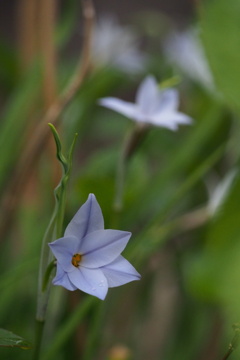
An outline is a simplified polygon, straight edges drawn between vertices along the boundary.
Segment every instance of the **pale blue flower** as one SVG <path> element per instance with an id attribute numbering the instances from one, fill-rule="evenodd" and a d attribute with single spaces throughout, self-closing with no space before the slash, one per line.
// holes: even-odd
<path id="1" fill-rule="evenodd" d="M 78 289 L 95 296 L 103 300 L 107 293 L 109 287 L 116 287 L 132 281 L 140 279 L 140 275 L 130 263 L 120 255 L 128 243 L 131 233 L 125 231 L 113 230 L 104 230 L 104 222 L 101 209 L 94 195 L 90 194 L 85 204 L 80 208 L 67 227 L 63 237 L 49 244 L 50 247 L 57 261 L 57 272 L 53 282 L 54 285 L 60 285 L 71 291 Z"/>
<path id="2" fill-rule="evenodd" d="M 173 130 L 177 130 L 179 124 L 191 124 L 192 120 L 190 117 L 178 111 L 179 101 L 178 91 L 175 89 L 167 89 L 163 90 L 159 88 L 158 84 L 153 76 L 148 76 L 143 80 L 138 89 L 136 96 L 136 102 L 134 103 L 127 102 L 116 98 L 110 97 L 100 99 L 99 104 L 116 111 L 139 123 L 151 124 L 157 126 L 164 127 Z"/>

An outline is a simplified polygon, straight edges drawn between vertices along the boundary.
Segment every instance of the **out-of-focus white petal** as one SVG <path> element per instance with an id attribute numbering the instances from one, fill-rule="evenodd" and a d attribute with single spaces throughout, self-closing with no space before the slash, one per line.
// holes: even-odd
<path id="1" fill-rule="evenodd" d="M 236 169 L 234 169 L 228 173 L 224 178 L 216 187 L 212 193 L 211 192 L 210 197 L 208 205 L 208 211 L 209 211 L 211 215 L 215 215 L 216 213 L 224 202 L 224 201 L 227 197 L 231 188 L 233 182 L 235 178 L 237 173 Z"/>
<path id="2" fill-rule="evenodd" d="M 140 123 L 144 123 L 167 128 L 176 131 L 179 124 L 191 124 L 192 120 L 190 117 L 177 111 L 179 100 L 178 91 L 174 89 L 169 89 L 163 90 L 159 89 L 157 82 L 153 76 L 147 76 L 140 85 L 136 95 L 136 104 L 134 104 L 110 97 L 101 99 L 99 103 L 104 106 L 119 112 L 128 117 Z"/>
<path id="3" fill-rule="evenodd" d="M 103 106 L 111 109 L 122 114 L 127 117 L 131 118 L 131 119 L 136 117 L 136 113 L 137 109 L 136 105 L 129 102 L 124 101 L 116 98 L 110 97 L 106 97 L 108 98 L 103 98 L 99 100 L 99 104 Z"/>
<path id="4" fill-rule="evenodd" d="M 165 111 L 167 112 L 158 112 L 160 113 L 154 115 L 149 118 L 149 122 L 156 126 L 165 127 L 169 129 L 174 131 L 177 130 L 179 124 L 190 124 L 192 123 L 192 119 L 188 116 L 182 113 L 178 112 L 174 112 L 168 111 L 170 112 Z"/>
<path id="5" fill-rule="evenodd" d="M 152 76 L 147 76 L 140 85 L 137 91 L 136 98 L 136 104 L 138 105 L 139 111 L 146 115 L 153 113 L 156 110 L 159 103 L 159 95 L 160 95 L 157 83 L 154 77 Z"/>
<path id="6" fill-rule="evenodd" d="M 81 265 L 85 267 L 91 268 L 95 268 L 103 266 L 110 263 L 116 259 L 124 249 L 128 242 L 131 235 L 131 233 L 123 231 L 113 230 L 100 230 L 89 234 L 83 239 L 79 252 L 84 255 L 83 256 L 81 261 Z"/>
<path id="7" fill-rule="evenodd" d="M 180 33 L 174 33 L 169 36 L 165 42 L 164 46 L 164 50 L 166 55 L 171 63 L 176 66 L 187 76 L 200 83 L 210 90 L 214 90 L 214 83 L 212 75 L 204 51 L 203 47 L 200 41 L 199 35 L 197 29 L 190 29 Z"/>
<path id="8" fill-rule="evenodd" d="M 57 240 L 51 243 L 49 243 L 49 245 L 52 251 L 58 262 L 64 270 L 65 271 L 71 271 L 73 270 L 73 266 L 71 262 L 72 261 L 72 257 L 76 252 L 77 254 L 77 250 L 79 247 L 79 241 L 76 237 L 72 236 L 67 236 L 69 237 L 64 237 Z"/>
<path id="9" fill-rule="evenodd" d="M 138 37 L 129 26 L 122 26 L 112 17 L 108 17 L 104 16 L 97 21 L 93 29 L 93 33 L 91 45 L 91 50 L 92 60 L 95 66 L 100 67 L 109 65 L 129 73 L 135 73 L 144 69 L 146 63 L 147 57 L 139 51 L 139 42 Z"/>
<path id="10" fill-rule="evenodd" d="M 126 72 L 131 73 L 136 73 L 144 70 L 144 66 L 146 65 L 148 58 L 146 54 L 143 54 L 137 49 L 132 48 L 126 53 L 121 52 L 114 62 L 115 65 Z"/>
<path id="11" fill-rule="evenodd" d="M 90 194 L 87 200 L 78 211 L 73 218 L 66 228 L 64 236 L 74 236 L 81 239 L 89 233 L 94 231 L 99 230 L 104 228 L 104 222 L 102 212 L 94 194 Z"/>
<path id="12" fill-rule="evenodd" d="M 157 111 L 165 111 L 172 110 L 170 111 L 177 110 L 177 109 L 179 105 L 179 98 L 178 91 L 175 89 L 167 89 L 161 92 L 161 97 L 159 102 Z"/>
<path id="13" fill-rule="evenodd" d="M 90 269 L 82 267 L 79 267 L 74 269 L 76 270 L 68 274 L 70 280 L 73 284 L 75 286 L 79 289 L 87 293 L 95 296 L 103 300 L 106 296 L 108 289 L 108 285 L 106 277 L 100 269 Z"/>
<path id="14" fill-rule="evenodd" d="M 110 287 L 114 287 L 122 285 L 132 281 L 138 280 L 142 277 L 141 276 L 131 264 L 124 258 L 121 255 L 111 263 L 103 267 L 100 268 L 107 279 L 109 288 Z"/>
<path id="15" fill-rule="evenodd" d="M 63 270 L 59 264 L 58 264 L 57 268 L 57 272 L 55 277 L 52 282 L 55 285 L 60 285 L 64 287 L 68 290 L 73 291 L 77 289 L 77 287 L 72 284 L 69 279 L 67 273 Z"/>

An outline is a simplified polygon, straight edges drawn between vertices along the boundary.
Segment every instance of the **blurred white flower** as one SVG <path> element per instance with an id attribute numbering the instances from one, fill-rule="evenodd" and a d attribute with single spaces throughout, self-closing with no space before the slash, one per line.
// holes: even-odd
<path id="1" fill-rule="evenodd" d="M 134 103 L 127 102 L 113 97 L 103 98 L 99 101 L 100 105 L 104 106 L 120 113 L 139 123 L 148 124 L 167 128 L 173 130 L 177 130 L 179 124 L 191 124 L 192 120 L 190 117 L 178 111 L 179 101 L 178 91 L 175 89 L 167 89 L 163 90 L 159 88 L 158 84 L 153 76 L 148 76 L 143 80 L 138 89 L 136 96 L 136 102 Z"/>
<path id="2" fill-rule="evenodd" d="M 93 61 L 95 66 L 108 66 L 110 65 L 121 69 L 126 72 L 137 72 L 143 70 L 147 58 L 142 54 L 138 48 L 139 42 L 137 37 L 129 26 L 120 26 L 114 17 L 103 17 L 96 23 L 93 34 L 91 48 Z"/>
<path id="3" fill-rule="evenodd" d="M 214 91 L 214 83 L 212 75 L 201 43 L 199 38 L 197 29 L 191 29 L 183 32 L 175 33 L 171 34 L 166 40 L 163 47 L 165 54 L 169 61 L 187 76 L 193 80 L 198 82 L 210 91 Z"/>
<path id="4" fill-rule="evenodd" d="M 210 192 L 210 197 L 208 205 L 208 210 L 211 215 L 215 215 L 216 213 L 224 202 L 230 190 L 232 184 L 235 178 L 237 173 L 236 168 L 228 173 L 220 183 L 216 186 L 214 190 Z"/>

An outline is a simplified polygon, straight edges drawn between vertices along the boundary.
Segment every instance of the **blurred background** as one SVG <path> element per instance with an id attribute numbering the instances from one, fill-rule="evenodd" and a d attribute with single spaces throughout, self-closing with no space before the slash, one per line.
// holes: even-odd
<path id="1" fill-rule="evenodd" d="M 78 209 L 86 200 L 89 193 L 95 193 L 104 215 L 106 228 L 114 228 L 131 231 L 133 235 L 124 255 L 142 275 L 141 281 L 110 289 L 105 301 L 89 300 L 90 296 L 79 291 L 73 292 L 57 287 L 52 288 L 41 360 L 63 360 L 71 358 L 89 360 L 214 360 L 239 359 L 238 341 L 240 314 L 240 226 L 239 217 L 240 207 L 239 148 L 240 128 L 240 57 L 239 0 L 179 1 L 92 1 L 96 13 L 85 11 L 89 1 L 28 0 L 8 1 L 0 0 L 0 7 L 0 215 L 0 327 L 12 331 L 33 343 L 39 260 L 42 239 L 54 207 L 53 191 L 61 176 L 61 170 L 55 155 L 55 147 L 47 122 L 55 123 L 66 154 L 76 131 L 78 135 L 68 191 L 64 229 Z M 114 206 L 117 167 L 127 136 L 134 132 L 136 124 L 122 115 L 98 105 L 99 98 L 110 96 L 134 102 L 136 91 L 141 81 L 149 74 L 154 76 L 162 88 L 175 87 L 179 92 L 180 99 L 179 110 L 194 119 L 192 126 L 182 126 L 175 132 L 159 127 L 152 127 L 145 132 L 127 163 L 124 187 L 123 206 L 119 213 Z M 1 360 L 31 359 L 32 350 L 0 347 Z M 234 338 L 234 352 L 229 351 L 229 345 Z"/>

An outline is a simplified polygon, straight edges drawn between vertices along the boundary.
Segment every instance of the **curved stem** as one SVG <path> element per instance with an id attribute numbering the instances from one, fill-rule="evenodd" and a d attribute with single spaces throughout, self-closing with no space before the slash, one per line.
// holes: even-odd
<path id="1" fill-rule="evenodd" d="M 45 125 L 48 123 L 55 125 L 58 123 L 60 115 L 72 99 L 82 84 L 89 72 L 91 67 L 90 51 L 90 47 L 92 35 L 92 31 L 95 14 L 94 8 L 91 0 L 83 0 L 84 31 L 84 37 L 82 55 L 76 70 L 72 78 L 69 83 L 63 91 L 49 107 L 38 124 L 30 139 L 22 153 L 20 158 L 10 180 L 0 207 L 0 240 L 5 238 L 4 234 L 11 228 L 11 223 L 17 210 L 20 199 L 20 195 L 24 192 L 26 181 L 35 167 L 36 162 L 43 150 L 50 136 L 48 127 Z M 16 177 L 18 180 L 16 183 Z"/>

